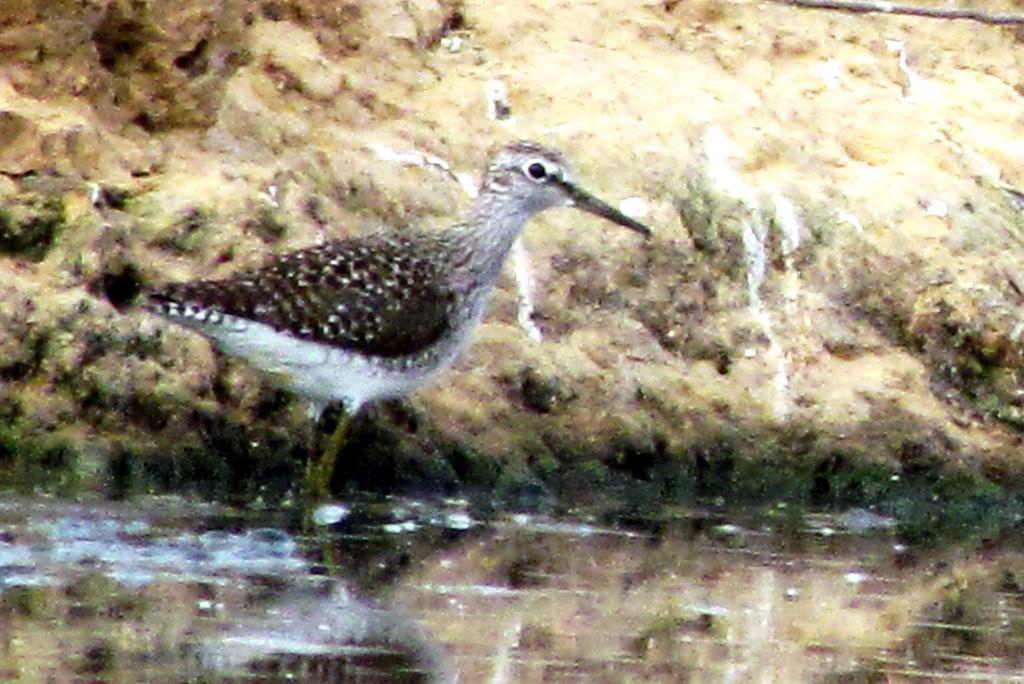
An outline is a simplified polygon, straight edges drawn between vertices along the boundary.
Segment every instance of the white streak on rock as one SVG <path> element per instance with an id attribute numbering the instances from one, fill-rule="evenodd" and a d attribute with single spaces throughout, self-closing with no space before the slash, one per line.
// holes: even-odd
<path id="1" fill-rule="evenodd" d="M 768 362 L 774 364 L 774 379 L 775 395 L 773 405 L 776 420 L 785 421 L 790 413 L 789 382 L 789 371 L 787 358 L 777 339 L 771 314 L 764 305 L 760 293 L 767 272 L 767 229 L 753 189 L 742 180 L 729 163 L 732 144 L 721 127 L 711 126 L 707 129 L 704 141 L 708 178 L 717 190 L 738 200 L 747 214 L 742 218 L 742 239 L 747 269 L 748 305 L 751 315 L 758 324 L 769 343 Z"/>

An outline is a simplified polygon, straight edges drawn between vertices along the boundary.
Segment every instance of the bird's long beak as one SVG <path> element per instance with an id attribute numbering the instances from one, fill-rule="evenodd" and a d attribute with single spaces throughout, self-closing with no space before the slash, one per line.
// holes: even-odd
<path id="1" fill-rule="evenodd" d="M 648 238 L 653 234 L 649 228 L 602 201 L 568 180 L 558 180 L 559 183 L 575 207 L 601 217 L 637 232 Z"/>

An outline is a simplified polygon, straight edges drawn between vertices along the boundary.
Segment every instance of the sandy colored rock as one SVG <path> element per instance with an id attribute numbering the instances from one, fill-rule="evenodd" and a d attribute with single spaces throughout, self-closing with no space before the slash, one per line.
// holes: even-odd
<path id="1" fill-rule="evenodd" d="M 835 451 L 900 467 L 901 454 L 926 448 L 940 461 L 977 472 L 1020 468 L 1022 263 L 1020 57 L 1011 32 L 974 24 L 832 13 L 745 2 L 643 4 L 606 0 L 595 3 L 361 2 L 179 3 L 172 8 L 111 0 L 89 3 L 14 3 L 0 25 L 0 189 L 5 205 L 62 206 L 56 237 L 29 256 L 11 252 L 0 259 L 4 287 L 3 391 L 18 435 L 42 441 L 69 434 L 92 453 L 131 450 L 179 458 L 223 443 L 228 430 L 243 462 L 247 431 L 283 431 L 282 453 L 305 450 L 311 427 L 257 372 L 213 354 L 204 341 L 131 309 L 131 300 L 146 284 L 227 274 L 289 249 L 380 227 L 428 230 L 456 219 L 469 203 L 461 187 L 437 167 L 395 161 L 433 154 L 466 178 L 476 178 L 490 148 L 515 137 L 539 139 L 564 149 L 585 185 L 613 201 L 643 198 L 657 237 L 648 244 L 570 211 L 550 213 L 526 231 L 543 343 L 533 343 L 515 321 L 517 301 L 511 278 L 494 297 L 490 315 L 456 369 L 412 399 L 412 416 L 377 411 L 362 434 L 398 459 L 469 452 L 507 463 L 621 462 L 624 453 L 654 452 L 685 467 L 694 450 L 725 440 L 740 455 L 762 457 L 762 445 L 786 444 L 799 458 L 828 460 Z M 508 119 L 489 118 L 487 96 L 497 81 L 507 90 Z M 995 2 L 991 11 L 1014 11 L 1014 2 Z"/>
<path id="2" fill-rule="evenodd" d="M 343 73 L 340 66 L 329 61 L 322 51 L 314 35 L 301 27 L 286 21 L 276 22 L 263 21 L 255 25 L 250 33 L 253 56 L 265 61 L 265 69 L 282 71 L 279 88 L 296 88 L 303 94 L 315 100 L 319 99 L 326 100 L 337 94 L 343 83 Z"/>

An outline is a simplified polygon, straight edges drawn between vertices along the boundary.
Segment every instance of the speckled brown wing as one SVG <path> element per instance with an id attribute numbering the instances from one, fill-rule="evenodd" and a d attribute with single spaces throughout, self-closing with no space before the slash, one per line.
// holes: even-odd
<path id="1" fill-rule="evenodd" d="M 324 244 L 283 255 L 263 267 L 222 280 L 171 284 L 150 294 L 150 309 L 176 320 L 193 318 L 202 322 L 213 321 L 225 314 L 262 323 L 302 339 L 320 342 L 365 355 L 392 358 L 418 354 L 428 348 L 450 331 L 456 298 L 434 260 L 407 237 L 373 236 Z"/>

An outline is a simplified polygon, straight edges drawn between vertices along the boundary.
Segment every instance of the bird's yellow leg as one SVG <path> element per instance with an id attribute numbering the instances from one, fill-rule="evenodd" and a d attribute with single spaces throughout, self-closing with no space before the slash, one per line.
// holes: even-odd
<path id="1" fill-rule="evenodd" d="M 335 428 L 318 458 L 311 457 L 307 462 L 304 486 L 304 494 L 307 501 L 313 503 L 330 498 L 330 487 L 338 454 L 345 443 L 351 419 L 350 412 L 343 408 Z"/>

